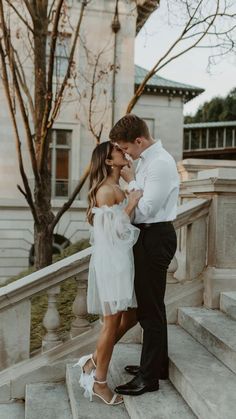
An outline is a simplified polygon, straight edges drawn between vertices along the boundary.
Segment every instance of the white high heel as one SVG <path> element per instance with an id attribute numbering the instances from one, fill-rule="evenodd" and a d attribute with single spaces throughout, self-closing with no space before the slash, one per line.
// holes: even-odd
<path id="1" fill-rule="evenodd" d="M 88 377 L 90 374 L 85 373 L 84 368 L 84 367 L 88 360 L 91 360 L 93 364 L 94 368 L 95 369 L 96 369 L 96 365 L 93 359 L 93 354 L 88 354 L 90 355 L 86 355 L 80 358 L 77 363 L 73 365 L 73 367 L 78 366 L 80 366 L 81 370 L 81 374 L 79 382 L 79 383 L 85 390 L 86 384 L 87 386 L 87 381 Z M 92 374 L 93 370 L 93 368 L 91 372 Z"/>
<path id="2" fill-rule="evenodd" d="M 96 380 L 94 376 L 94 372 L 92 371 L 87 380 L 86 383 L 84 395 L 85 397 L 90 399 L 91 402 L 93 398 L 93 396 L 95 396 L 99 398 L 106 404 L 112 406 L 118 405 L 123 403 L 124 402 L 123 397 L 121 400 L 117 401 L 115 400 L 121 395 L 115 394 L 114 394 L 112 398 L 109 402 L 102 397 L 102 396 L 97 393 L 95 393 L 93 389 L 94 385 L 94 383 L 102 384 L 106 384 L 108 382 L 106 381 L 100 381 Z"/>

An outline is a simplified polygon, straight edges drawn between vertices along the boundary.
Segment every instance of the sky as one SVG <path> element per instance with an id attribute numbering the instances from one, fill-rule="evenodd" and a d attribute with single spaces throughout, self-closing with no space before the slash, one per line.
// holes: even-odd
<path id="1" fill-rule="evenodd" d="M 184 114 L 194 114 L 200 105 L 209 100 L 215 96 L 226 96 L 233 87 L 236 87 L 236 55 L 229 55 L 211 67 L 210 71 L 207 69 L 210 52 L 209 48 L 193 49 L 169 64 L 158 72 L 159 75 L 168 79 L 204 88 L 205 92 L 198 97 L 188 102 L 184 107 Z M 163 0 L 159 8 L 150 17 L 136 38 L 135 51 L 135 63 L 147 69 L 151 69 L 159 57 L 166 51 L 168 47 L 176 38 L 180 31 L 179 26 L 168 23 L 166 5 L 166 0 Z"/>

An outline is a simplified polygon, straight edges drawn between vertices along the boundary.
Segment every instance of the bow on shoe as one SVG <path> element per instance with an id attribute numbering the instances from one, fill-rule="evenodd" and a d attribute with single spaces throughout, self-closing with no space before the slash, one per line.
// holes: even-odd
<path id="1" fill-rule="evenodd" d="M 80 380 L 79 382 L 82 388 L 84 388 L 84 397 L 90 399 L 88 400 L 92 401 L 93 391 L 94 381 L 95 383 L 94 375 L 94 371 L 92 370 L 90 374 L 81 374 Z"/>

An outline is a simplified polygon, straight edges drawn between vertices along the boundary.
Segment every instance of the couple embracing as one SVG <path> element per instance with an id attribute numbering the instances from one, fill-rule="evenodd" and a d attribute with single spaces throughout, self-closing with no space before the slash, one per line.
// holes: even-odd
<path id="1" fill-rule="evenodd" d="M 92 400 L 94 395 L 110 406 L 123 403 L 123 395 L 137 396 L 147 392 L 159 390 L 159 379 L 168 379 L 167 321 L 164 300 L 167 270 L 176 250 L 176 235 L 172 222 L 176 217 L 179 180 L 175 162 L 169 153 L 163 148 L 160 140 L 155 141 L 150 135 L 146 122 L 135 115 L 129 114 L 119 120 L 110 132 L 110 141 L 104 142 L 96 147 L 92 156 L 90 176 L 90 186 L 88 198 L 89 204 L 87 216 L 89 222 L 92 226 L 91 243 L 93 247 L 89 270 L 88 287 L 88 312 L 103 315 L 103 325 L 94 353 L 80 358 L 77 364 L 81 367 L 80 385 L 85 389 L 84 395 Z M 115 343 L 139 321 L 143 331 L 143 341 L 140 365 L 128 365 L 124 369 L 134 376 L 128 383 L 117 386 L 114 394 L 107 384 L 107 373 Z M 119 181 L 121 177 L 128 183 L 128 190 L 127 194 L 120 188 Z M 131 163 L 131 159 L 139 160 L 135 172 Z"/>

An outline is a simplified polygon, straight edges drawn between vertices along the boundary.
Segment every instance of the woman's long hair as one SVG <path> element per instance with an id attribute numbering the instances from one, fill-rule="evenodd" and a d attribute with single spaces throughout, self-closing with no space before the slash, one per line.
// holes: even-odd
<path id="1" fill-rule="evenodd" d="M 111 153 L 113 149 L 113 144 L 109 141 L 100 144 L 95 148 L 92 154 L 90 169 L 89 184 L 88 200 L 87 219 L 92 226 L 93 222 L 93 218 L 92 209 L 96 204 L 96 194 L 98 190 L 105 181 L 111 172 L 111 167 L 105 163 L 106 159 L 111 159 Z"/>

